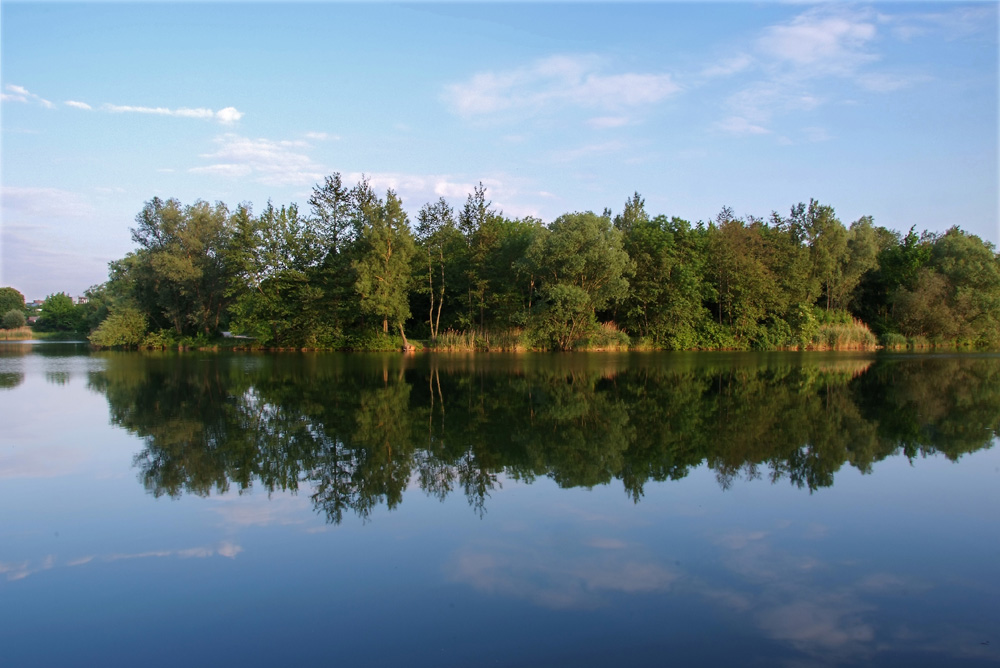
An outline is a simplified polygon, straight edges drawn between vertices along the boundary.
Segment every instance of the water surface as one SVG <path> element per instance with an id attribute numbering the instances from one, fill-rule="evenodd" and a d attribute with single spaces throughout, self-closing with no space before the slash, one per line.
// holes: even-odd
<path id="1" fill-rule="evenodd" d="M 1000 426 L 1000 357 L 993 355 L 716 354 L 466 355 L 357 355 L 91 354 L 85 347 L 65 344 L 0 344 L 0 662 L 4 665 L 284 665 L 296 663 L 440 666 L 571 666 L 633 663 L 687 665 L 996 665 L 1000 660 L 1000 455 L 994 446 Z"/>

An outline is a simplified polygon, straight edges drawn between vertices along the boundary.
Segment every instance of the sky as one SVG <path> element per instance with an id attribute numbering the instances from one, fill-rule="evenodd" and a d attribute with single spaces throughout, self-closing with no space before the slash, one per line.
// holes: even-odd
<path id="1" fill-rule="evenodd" d="M 3 2 L 0 6 L 0 285 L 14 286 L 29 300 L 64 291 L 74 296 L 107 279 L 107 264 L 135 249 L 129 232 L 143 204 L 154 197 L 264 206 L 297 203 L 306 211 L 312 187 L 336 171 L 351 185 L 366 175 L 377 190 L 395 189 L 413 218 L 422 205 L 443 196 L 458 208 L 479 181 L 495 206 L 511 217 L 536 216 L 547 222 L 572 211 L 620 211 L 632 192 L 640 192 L 650 214 L 708 221 L 727 205 L 739 216 L 767 217 L 813 199 L 832 206 L 846 225 L 867 214 L 889 229 L 942 232 L 955 225 L 998 244 L 998 5 L 994 3 L 660 3 L 226 4 L 38 3 Z"/>

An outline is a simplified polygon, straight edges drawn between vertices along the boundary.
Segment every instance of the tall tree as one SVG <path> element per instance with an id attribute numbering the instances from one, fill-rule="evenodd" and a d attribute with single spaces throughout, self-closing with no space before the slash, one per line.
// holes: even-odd
<path id="1" fill-rule="evenodd" d="M 353 266 L 356 273 L 355 289 L 360 299 L 360 311 L 365 315 L 380 320 L 383 332 L 388 332 L 390 324 L 397 326 L 405 341 L 404 323 L 410 316 L 409 301 L 410 262 L 414 251 L 414 243 L 407 216 L 403 210 L 401 201 L 393 190 L 387 191 L 385 202 L 377 197 L 367 181 L 362 181 L 355 189 L 354 199 L 356 203 L 355 222 L 358 232 L 355 244 Z"/>
<path id="2" fill-rule="evenodd" d="M 425 204 L 418 214 L 418 223 L 416 233 L 418 243 L 426 260 L 426 289 L 429 299 L 429 310 L 428 321 L 431 337 L 437 337 L 440 330 L 441 313 L 444 305 L 446 290 L 446 247 L 459 235 L 457 228 L 453 210 L 443 197 L 433 204 Z"/>
<path id="3" fill-rule="evenodd" d="M 537 237 L 530 251 L 531 259 L 542 282 L 542 295 L 545 301 L 541 314 L 549 336 L 561 349 L 566 349 L 595 322 L 596 312 L 624 299 L 629 287 L 628 277 L 633 273 L 633 264 L 622 246 L 622 232 L 612 227 L 610 219 L 589 212 L 562 215 L 551 224 L 546 234 Z"/>
<path id="4" fill-rule="evenodd" d="M 137 286 L 145 298 L 152 297 L 158 312 L 149 315 L 164 317 L 178 334 L 212 333 L 217 330 L 231 300 L 227 290 L 226 249 L 230 239 L 229 216 L 227 208 L 220 202 L 212 206 L 202 200 L 186 207 L 173 199 L 165 201 L 155 198 L 146 204 L 136 218 L 137 226 L 132 229 L 132 238 L 140 247 L 132 261 L 145 266 L 135 275 L 151 285 Z"/>
<path id="5" fill-rule="evenodd" d="M 233 237 L 229 252 L 230 281 L 229 290 L 235 299 L 232 308 L 236 330 L 254 335 L 262 344 L 282 346 L 316 346 L 324 337 L 323 294 L 311 271 L 318 263 L 323 252 L 317 233 L 310 220 L 300 216 L 296 205 L 283 206 L 279 209 L 269 202 L 261 214 L 256 217 L 248 205 L 241 205 L 232 216 Z"/>
<path id="6" fill-rule="evenodd" d="M 645 202 L 638 192 L 634 192 L 633 196 L 626 200 L 622 214 L 614 216 L 614 227 L 627 235 L 635 226 L 648 222 L 649 217 L 645 210 Z"/>
<path id="7" fill-rule="evenodd" d="M 19 310 L 23 311 L 25 308 L 25 300 L 23 294 L 12 287 L 0 287 L 0 315 L 4 314 L 12 310 Z"/>
<path id="8" fill-rule="evenodd" d="M 346 243 L 350 242 L 352 234 L 352 211 L 351 190 L 344 185 L 339 171 L 325 178 L 323 184 L 314 186 L 309 201 L 313 215 L 317 222 L 317 233 L 330 254 L 337 254 Z"/>

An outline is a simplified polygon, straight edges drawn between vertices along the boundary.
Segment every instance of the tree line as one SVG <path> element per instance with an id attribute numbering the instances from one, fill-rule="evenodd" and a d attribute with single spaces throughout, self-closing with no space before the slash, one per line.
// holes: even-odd
<path id="1" fill-rule="evenodd" d="M 561 350 L 635 347 L 661 349 L 760 349 L 857 346 L 949 343 L 984 346 L 1000 344 L 1000 258 L 993 245 L 954 226 L 943 233 L 902 233 L 875 225 L 869 216 L 844 225 L 831 207 L 812 200 L 763 219 L 723 209 L 714 220 L 696 222 L 648 213 L 638 192 L 628 199 L 619 213 L 569 212 L 546 224 L 534 217 L 509 217 L 492 205 L 481 183 L 457 211 L 443 198 L 423 206 L 412 222 L 394 190 L 379 196 L 366 178 L 350 187 L 335 173 L 313 188 L 307 213 L 295 205 L 254 207 L 154 199 L 145 204 L 131 233 L 136 249 L 110 265 L 108 282 L 89 291 L 88 323 L 98 323 L 90 338 L 99 345 L 164 345 L 182 340 L 207 340 L 224 329 L 253 338 L 259 346 L 282 348 L 395 349 L 419 338 L 439 347 Z"/>

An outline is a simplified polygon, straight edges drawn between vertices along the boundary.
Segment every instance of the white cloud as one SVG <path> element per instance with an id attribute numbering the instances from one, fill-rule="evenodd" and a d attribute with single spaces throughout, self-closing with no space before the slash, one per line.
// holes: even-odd
<path id="1" fill-rule="evenodd" d="M 36 94 L 32 93 L 22 86 L 9 84 L 4 87 L 9 92 L 2 94 L 3 101 L 10 101 L 26 103 L 32 100 L 36 101 L 43 106 L 50 109 L 55 108 L 55 105 L 50 101 Z"/>
<path id="2" fill-rule="evenodd" d="M 240 120 L 244 114 L 233 107 L 227 107 L 215 112 L 215 116 L 219 122 L 228 125 Z"/>
<path id="3" fill-rule="evenodd" d="M 749 68 L 753 64 L 753 60 L 749 55 L 742 54 L 727 59 L 715 65 L 709 66 L 702 71 L 702 76 L 707 77 L 724 77 L 739 73 Z"/>
<path id="4" fill-rule="evenodd" d="M 327 172 L 326 168 L 312 160 L 302 149 L 309 149 L 309 143 L 302 141 L 276 141 L 263 138 L 253 139 L 230 133 L 217 137 L 218 151 L 200 156 L 215 161 L 210 165 L 188 169 L 191 173 L 209 174 L 231 178 L 242 178 L 251 177 L 261 183 L 269 185 L 309 185 L 320 181 Z"/>
<path id="5" fill-rule="evenodd" d="M 70 107 L 86 110 L 92 110 L 92 107 L 88 104 L 83 102 L 71 100 L 67 100 L 64 104 Z"/>
<path id="6" fill-rule="evenodd" d="M 598 58 L 582 56 L 554 56 L 534 62 L 531 66 L 506 71 L 477 73 L 467 81 L 446 86 L 445 99 L 455 113 L 467 117 L 488 115 L 507 110 L 528 113 L 533 113 L 568 106 L 614 110 L 653 104 L 681 90 L 668 73 L 629 73 L 605 74 L 600 71 L 601 62 Z"/>
<path id="7" fill-rule="evenodd" d="M 808 67 L 813 75 L 824 73 L 852 73 L 858 66 L 878 59 L 867 48 L 877 34 L 876 26 L 871 17 L 824 9 L 807 11 L 788 22 L 768 28 L 757 42 L 758 50 L 778 61 L 797 67 Z"/>
<path id="8" fill-rule="evenodd" d="M 741 56 L 703 71 L 707 75 L 721 75 L 753 66 L 760 76 L 730 96 L 726 103 L 729 117 L 715 124 L 716 129 L 735 134 L 762 134 L 769 131 L 776 117 L 819 108 L 830 100 L 839 88 L 829 85 L 829 79 L 841 79 L 870 92 L 889 93 L 928 79 L 918 74 L 892 74 L 873 70 L 872 66 L 882 59 L 876 45 L 891 32 L 885 28 L 907 24 L 904 18 L 881 15 L 869 10 L 858 10 L 834 4 L 829 4 L 810 9 L 787 21 L 764 29 L 754 42 L 752 55 Z"/>
<path id="9" fill-rule="evenodd" d="M 244 114 L 233 107 L 227 107 L 217 111 L 206 108 L 183 108 L 172 109 L 164 107 L 155 107 L 124 105 L 118 105 L 107 103 L 101 106 L 102 110 L 113 113 L 133 113 L 187 118 L 214 119 L 225 125 L 229 125 L 239 120 Z"/>

